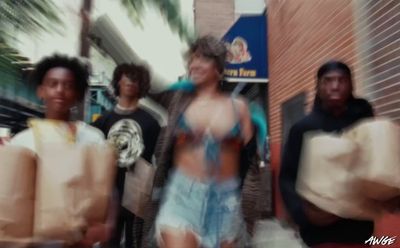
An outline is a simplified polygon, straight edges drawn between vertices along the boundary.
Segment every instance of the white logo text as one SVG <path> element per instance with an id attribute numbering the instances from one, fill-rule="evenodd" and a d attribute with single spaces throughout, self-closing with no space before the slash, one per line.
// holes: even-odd
<path id="1" fill-rule="evenodd" d="M 367 240 L 366 239 L 365 244 L 372 245 L 383 245 L 383 246 L 387 245 L 391 245 L 395 243 L 396 239 L 397 236 L 392 237 L 386 236 L 378 237 L 372 236 Z"/>

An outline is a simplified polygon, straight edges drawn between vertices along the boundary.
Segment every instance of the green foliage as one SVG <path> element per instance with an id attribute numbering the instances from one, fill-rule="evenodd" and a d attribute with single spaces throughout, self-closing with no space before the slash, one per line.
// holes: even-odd
<path id="1" fill-rule="evenodd" d="M 27 33 L 32 34 L 38 31 L 54 31 L 58 27 L 60 27 L 63 23 L 58 14 L 59 11 L 51 0 L 0 0 L 0 42 L 6 42 L 10 40 L 16 32 L 14 31 L 21 31 Z"/>
<path id="2" fill-rule="evenodd" d="M 193 39 L 193 32 L 189 28 L 186 22 L 182 18 L 180 14 L 180 4 L 178 0 L 120 0 L 124 7 L 125 6 L 127 10 L 129 15 L 134 22 L 140 24 L 141 13 L 144 11 L 145 3 L 148 3 L 158 9 L 172 30 L 172 31 L 177 32 L 182 39 L 189 42 Z"/>

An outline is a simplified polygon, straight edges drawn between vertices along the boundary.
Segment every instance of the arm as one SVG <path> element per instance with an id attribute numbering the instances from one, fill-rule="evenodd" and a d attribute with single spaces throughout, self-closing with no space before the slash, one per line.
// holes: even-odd
<path id="1" fill-rule="evenodd" d="M 248 105 L 245 99 L 241 98 L 237 98 L 239 99 L 235 99 L 236 103 L 240 116 L 240 121 L 242 132 L 242 136 L 244 141 L 244 145 L 241 150 L 240 158 L 240 162 L 239 173 L 241 180 L 241 186 L 243 187 L 244 182 L 246 176 L 248 172 L 258 173 L 258 168 L 249 172 L 249 167 L 257 167 L 258 163 L 257 150 L 257 140 L 255 132 L 255 128 L 252 122 Z"/>
<path id="2" fill-rule="evenodd" d="M 153 125 L 153 127 L 150 133 L 149 138 L 149 154 L 153 157 L 155 149 L 160 132 L 161 128 L 157 121 L 155 121 Z M 150 162 L 152 162 L 151 160 Z"/>
<path id="3" fill-rule="evenodd" d="M 110 198 L 109 206 L 108 210 L 108 214 L 106 218 L 105 223 L 96 223 L 88 227 L 87 231 L 83 239 L 77 245 L 83 248 L 90 247 L 97 243 L 104 243 L 108 242 L 112 234 L 115 227 L 117 217 L 118 209 L 118 198 L 116 190 L 115 190 Z"/>
<path id="4" fill-rule="evenodd" d="M 284 148 L 282 158 L 279 177 L 279 185 L 282 198 L 286 209 L 296 224 L 301 226 L 308 223 L 304 210 L 302 202 L 303 201 L 298 194 L 295 187 L 296 183 L 300 156 L 301 151 L 302 139 L 303 134 L 294 126 L 290 130 L 289 135 Z"/>
<path id="5" fill-rule="evenodd" d="M 118 195 L 117 190 L 113 187 L 111 190 L 109 197 L 108 202 L 107 212 L 105 218 L 102 222 L 90 223 L 85 233 L 83 238 L 77 245 L 81 247 L 92 247 L 96 243 L 100 242 L 101 243 L 107 242 L 111 237 L 113 231 L 115 227 L 115 223 L 117 218 L 118 208 Z M 98 133 L 98 137 L 92 141 L 96 141 L 96 144 L 105 144 L 106 141 L 103 134 L 103 130 L 96 130 L 98 129 L 92 127 Z M 99 117 L 97 125 L 102 124 L 102 119 L 101 121 Z"/>
<path id="6" fill-rule="evenodd" d="M 303 139 L 303 131 L 296 125 L 291 128 L 286 144 L 284 148 L 279 178 L 279 185 L 283 201 L 287 210 L 295 223 L 301 226 L 311 224 L 319 226 L 323 226 L 331 224 L 338 220 L 340 218 L 318 208 L 311 203 L 302 199 L 296 190 L 296 184 Z"/>
<path id="7" fill-rule="evenodd" d="M 175 92 L 168 90 L 167 91 L 163 91 L 158 93 L 149 93 L 148 95 L 151 99 L 155 101 L 163 107 L 163 108 L 168 109 L 174 96 L 174 94 Z"/>
<path id="8" fill-rule="evenodd" d="M 357 98 L 353 100 L 353 104 L 350 104 L 349 108 L 349 112 L 352 113 L 356 120 L 358 120 L 366 118 L 370 118 L 374 116 L 374 112 L 373 108 L 370 103 L 366 100 L 361 98 Z"/>
<path id="9" fill-rule="evenodd" d="M 258 166 L 257 149 L 257 144 L 256 139 L 254 134 L 249 141 L 248 142 L 248 143 L 243 146 L 240 153 L 240 160 L 239 175 L 241 179 L 241 186 L 242 188 L 247 174 L 248 172 L 259 173 L 258 169 L 257 164 Z M 256 167 L 255 171 L 254 169 L 249 170 L 250 166 L 252 168 Z"/>
<path id="10" fill-rule="evenodd" d="M 367 106 L 366 116 L 367 118 L 369 117 L 373 117 L 375 116 L 374 113 L 373 107 L 367 102 L 368 105 Z"/>
<path id="11" fill-rule="evenodd" d="M 149 116 L 143 124 L 144 128 L 143 138 L 145 148 L 141 156 L 143 158 L 148 162 L 152 164 L 153 164 L 153 157 L 158 136 L 159 136 L 160 130 L 160 125 L 159 125 L 157 120 L 152 117 Z"/>
<path id="12" fill-rule="evenodd" d="M 158 93 L 151 93 L 149 94 L 150 98 L 151 98 L 157 102 L 162 106 L 167 109 L 169 109 L 174 99 L 174 98 L 178 98 L 183 94 L 194 93 L 195 89 L 195 85 L 189 80 L 182 80 L 184 81 L 179 81 L 172 84 L 164 91 L 162 91 Z"/>
<path id="13" fill-rule="evenodd" d="M 251 117 L 248 104 L 243 98 L 240 98 L 236 100 L 240 116 L 240 122 L 242 129 L 242 135 L 244 139 L 244 143 L 247 144 L 249 143 L 254 135 L 254 128 L 251 119 Z"/>

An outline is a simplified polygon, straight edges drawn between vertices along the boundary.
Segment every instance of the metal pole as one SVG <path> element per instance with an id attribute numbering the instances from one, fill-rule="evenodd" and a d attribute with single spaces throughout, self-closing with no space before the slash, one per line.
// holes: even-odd
<path id="1" fill-rule="evenodd" d="M 90 52 L 90 41 L 89 37 L 90 27 L 90 15 L 92 7 L 92 0 L 83 0 L 82 2 L 81 13 L 81 21 L 80 44 L 80 49 L 79 53 L 80 57 L 85 58 L 88 60 L 85 62 L 89 62 Z M 75 119 L 84 120 L 85 116 L 85 112 L 87 103 L 86 102 L 87 96 L 85 96 L 83 100 L 84 101 L 79 102 L 77 107 L 77 111 Z M 89 67 L 90 71 L 90 67 L 89 63 L 87 63 Z"/>

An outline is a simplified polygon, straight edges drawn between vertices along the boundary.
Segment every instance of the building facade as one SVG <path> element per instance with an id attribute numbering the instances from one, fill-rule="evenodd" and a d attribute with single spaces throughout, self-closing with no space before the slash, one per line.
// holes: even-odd
<path id="1" fill-rule="evenodd" d="M 356 95 L 366 98 L 373 104 L 377 116 L 386 116 L 400 123 L 400 3 L 396 0 L 379 1 L 367 0 L 337 0 L 333 1 L 309 0 L 274 0 L 268 1 L 269 61 L 269 116 L 271 144 L 271 158 L 272 166 L 276 179 L 279 172 L 281 149 L 289 129 L 296 121 L 304 116 L 311 108 L 314 99 L 316 80 L 316 72 L 319 66 L 330 59 L 339 59 L 350 65 L 353 70 L 356 91 Z M 392 216 L 385 219 L 384 224 L 378 223 L 378 232 L 384 230 L 388 236 L 396 229 L 388 223 L 400 220 Z M 278 216 L 284 218 L 285 214 L 281 202 L 278 190 L 276 185 L 276 212 Z"/>
<path id="2" fill-rule="evenodd" d="M 221 38 L 225 34 L 235 21 L 235 5 L 233 0 L 194 0 L 194 15 L 195 29 L 198 36 L 208 35 L 212 35 L 216 37 Z"/>
<path id="3" fill-rule="evenodd" d="M 241 15 L 255 15 L 262 14 L 265 9 L 265 5 L 264 0 L 193 0 L 195 29 L 198 36 L 206 35 L 208 34 L 216 37 L 221 38 Z"/>

